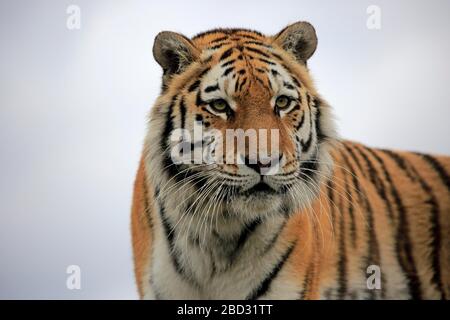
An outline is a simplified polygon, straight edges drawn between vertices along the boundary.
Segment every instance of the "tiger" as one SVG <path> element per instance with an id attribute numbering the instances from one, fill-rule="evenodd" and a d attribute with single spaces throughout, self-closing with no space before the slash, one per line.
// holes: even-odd
<path id="1" fill-rule="evenodd" d="M 358 299 L 449 299 L 450 292 L 450 156 L 374 148 L 341 138 L 337 132 L 332 108 L 315 88 L 307 63 L 316 50 L 318 41 L 314 27 L 308 22 L 301 21 L 289 25 L 276 34 L 268 36 L 250 29 L 220 28 L 200 33 L 191 38 L 175 32 L 162 31 L 154 39 L 153 56 L 163 71 L 161 93 L 151 109 L 141 158 L 135 181 L 131 215 L 132 244 L 136 284 L 140 299 L 233 299 L 246 300 L 269 299 Z M 183 134 L 174 138 L 174 131 L 192 133 L 197 126 L 204 131 L 249 130 L 277 130 L 279 144 L 259 145 L 253 149 L 245 147 L 234 157 L 243 160 L 200 163 L 176 161 L 174 149 L 184 138 Z M 204 151 L 207 145 L 215 151 L 222 148 L 221 158 L 231 157 L 221 142 L 214 144 L 200 140 L 187 140 L 184 145 L 191 151 Z M 268 164 L 277 163 L 274 173 L 263 174 Z"/>

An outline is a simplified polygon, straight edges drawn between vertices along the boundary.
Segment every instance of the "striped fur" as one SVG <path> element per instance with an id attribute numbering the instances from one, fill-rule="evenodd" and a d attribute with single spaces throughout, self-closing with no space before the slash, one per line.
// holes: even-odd
<path id="1" fill-rule="evenodd" d="M 135 184 L 132 213 L 132 232 L 136 280 L 141 298 L 152 299 L 448 299 L 450 295 L 450 157 L 375 149 L 337 138 L 330 108 L 314 87 L 307 68 L 306 61 L 315 49 L 310 25 L 293 24 L 271 38 L 254 31 L 235 29 L 218 29 L 203 33 L 189 40 L 181 35 L 165 34 L 164 43 L 154 51 L 156 58 L 165 70 L 163 90 L 151 112 L 149 129 Z M 169 155 L 173 142 L 168 138 L 176 128 L 192 131 L 196 119 L 205 130 L 279 128 L 282 172 L 262 179 L 277 192 L 264 193 L 251 188 L 260 176 L 244 165 L 225 165 L 213 167 L 176 165 Z M 367 268 L 372 265 L 379 266 L 381 271 L 381 289 L 369 289 Z M 287 110 L 276 110 L 273 98 L 281 94 L 292 96 L 292 106 Z M 211 98 L 225 98 L 229 105 L 227 112 L 217 113 L 207 105 Z M 166 54 L 170 49 L 183 54 L 174 60 Z"/>

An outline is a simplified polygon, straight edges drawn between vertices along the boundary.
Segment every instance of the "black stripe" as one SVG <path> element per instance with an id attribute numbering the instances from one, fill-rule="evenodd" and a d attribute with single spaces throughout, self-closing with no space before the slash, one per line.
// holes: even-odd
<path id="1" fill-rule="evenodd" d="M 339 193 L 339 215 L 338 213 L 339 221 L 339 235 L 338 254 L 339 254 L 337 270 L 338 272 L 338 287 L 337 291 L 338 297 L 341 301 L 345 298 L 347 291 L 347 268 L 346 247 L 346 243 L 345 234 L 346 230 L 345 225 L 343 199 L 342 193 Z"/>
<path id="2" fill-rule="evenodd" d="M 208 48 L 210 50 L 216 50 L 224 46 L 225 45 L 229 45 L 232 43 L 228 42 L 223 42 Z"/>
<path id="3" fill-rule="evenodd" d="M 295 111 L 299 111 L 300 109 L 300 105 L 298 104 L 294 106 L 288 113 L 291 113 Z"/>
<path id="4" fill-rule="evenodd" d="M 355 150 L 361 157 L 364 161 L 369 174 L 370 180 L 375 187 L 379 196 L 383 199 L 383 201 L 386 205 L 389 218 L 393 222 L 394 215 L 392 205 L 387 196 L 386 192 L 385 187 L 378 174 L 373 164 L 368 157 L 359 147 L 360 146 L 355 145 Z"/>
<path id="5" fill-rule="evenodd" d="M 444 185 L 446 185 L 447 189 L 450 190 L 450 177 L 443 166 L 441 165 L 437 159 L 430 155 L 426 154 L 422 154 L 418 153 L 419 157 L 420 156 L 432 166 L 435 171 L 436 171 Z"/>
<path id="6" fill-rule="evenodd" d="M 358 196 L 359 203 L 364 206 L 366 217 L 367 224 L 366 225 L 366 232 L 369 238 L 368 245 L 368 251 L 365 265 L 362 266 L 363 271 L 361 272 L 365 273 L 367 266 L 375 264 L 376 265 L 380 265 L 380 256 L 378 243 L 374 227 L 373 210 L 371 205 L 367 198 L 365 191 L 361 186 L 356 176 L 355 177 L 356 173 L 348 158 L 344 152 L 340 153 L 342 154 L 345 166 L 353 173 L 352 177 L 352 181 L 355 187 L 356 192 Z M 353 152 L 347 144 L 343 143 L 346 150 L 350 155 L 350 156 L 356 164 L 358 160 Z M 375 290 L 369 290 L 369 299 L 375 299 Z M 385 277 L 382 277 L 382 285 L 384 282 Z M 360 172 L 363 173 L 362 168 L 360 168 Z M 384 291 L 382 291 L 382 295 L 384 296 Z"/>
<path id="7" fill-rule="evenodd" d="M 267 78 L 270 90 L 274 89 L 273 88 L 272 82 L 270 78 Z"/>
<path id="8" fill-rule="evenodd" d="M 222 75 L 222 76 L 226 76 L 235 69 L 234 67 L 230 67 L 226 69 Z"/>
<path id="9" fill-rule="evenodd" d="M 319 143 L 325 139 L 328 137 L 323 133 L 323 132 L 320 121 L 321 115 L 321 108 L 322 104 L 321 100 L 315 97 L 313 99 L 314 106 L 316 110 L 315 117 L 315 124 L 317 139 L 317 143 Z M 308 100 L 309 95 L 308 93 L 307 98 Z"/>
<path id="10" fill-rule="evenodd" d="M 210 67 L 208 67 L 204 69 L 198 76 L 199 79 L 201 79 L 206 73 L 210 71 Z"/>
<path id="11" fill-rule="evenodd" d="M 225 67 L 230 65 L 234 63 L 234 62 L 237 60 L 233 59 L 231 60 L 230 60 L 222 64 L 221 67 Z"/>
<path id="12" fill-rule="evenodd" d="M 300 164 L 299 171 L 297 172 L 303 176 L 304 176 L 308 177 L 314 181 L 315 181 L 317 169 L 318 168 L 317 157 L 317 153 L 315 153 L 313 157 L 312 156 L 310 160 L 301 161 Z M 296 137 L 298 140 L 297 136 Z"/>
<path id="13" fill-rule="evenodd" d="M 258 60 L 267 64 L 271 65 L 275 65 L 277 64 L 273 62 L 263 58 L 258 58 Z"/>
<path id="14" fill-rule="evenodd" d="M 212 86 L 207 86 L 204 91 L 207 93 L 214 91 L 219 90 L 219 85 L 217 84 Z"/>
<path id="15" fill-rule="evenodd" d="M 277 276 L 283 267 L 285 263 L 288 259 L 290 255 L 295 247 L 296 243 L 292 243 L 288 248 L 281 258 L 275 266 L 269 273 L 264 280 L 260 283 L 258 287 L 254 289 L 252 293 L 247 297 L 247 299 L 252 300 L 258 299 L 259 298 L 265 294 L 266 294 L 269 289 L 272 282 Z"/>
<path id="16" fill-rule="evenodd" d="M 418 182 L 423 190 L 428 196 L 427 204 L 430 205 L 430 223 L 431 227 L 430 234 L 432 240 L 429 246 L 431 249 L 431 258 L 430 256 L 431 272 L 433 273 L 432 280 L 443 300 L 444 296 L 443 286 L 441 276 L 440 255 L 439 253 L 441 245 L 441 239 L 440 234 L 441 230 L 439 218 L 439 207 L 438 202 L 431 188 L 420 175 L 413 166 L 408 166 L 407 161 L 397 153 L 390 150 L 380 150 L 396 163 L 398 167 L 402 169 L 412 182 Z"/>
<path id="17" fill-rule="evenodd" d="M 191 85 L 188 89 L 188 92 L 192 92 L 198 88 L 201 82 L 201 78 L 210 70 L 210 67 L 206 67 L 198 76 L 198 79 L 193 83 Z"/>
<path id="18" fill-rule="evenodd" d="M 346 171 L 342 169 L 342 170 L 344 177 L 344 182 L 346 195 L 345 198 L 347 198 L 348 206 L 348 212 L 350 220 L 350 228 L 349 232 L 350 232 L 351 243 L 353 248 L 356 248 L 356 226 L 355 222 L 353 208 L 354 210 L 354 205 L 352 201 L 353 199 L 352 195 L 352 191 L 349 186 L 348 175 Z"/>
<path id="19" fill-rule="evenodd" d="M 229 55 L 230 57 L 233 51 L 233 48 L 229 48 L 231 49 L 227 49 L 224 53 L 223 52 L 219 59 L 221 61 L 229 57 Z"/>
<path id="20" fill-rule="evenodd" d="M 219 33 L 227 35 L 235 35 L 239 36 L 253 39 L 257 40 L 259 39 L 254 36 L 246 34 L 242 34 L 242 32 L 248 32 L 254 34 L 258 36 L 263 37 L 263 35 L 259 32 L 254 30 L 238 28 L 217 28 L 215 29 L 214 29 L 202 32 L 196 35 L 192 38 L 194 40 L 212 34 L 219 34 Z"/>
<path id="21" fill-rule="evenodd" d="M 169 252 L 171 259 L 173 265 L 177 273 L 184 277 L 184 271 L 179 261 L 175 252 L 176 248 L 175 247 L 174 239 L 175 231 L 171 226 L 166 215 L 164 206 L 161 200 L 157 198 L 157 195 L 155 195 L 155 198 L 159 200 L 157 200 L 159 207 L 159 211 L 165 235 L 169 245 Z"/>
<path id="22" fill-rule="evenodd" d="M 253 40 L 251 41 L 247 41 L 243 42 L 243 45 L 250 44 L 251 44 L 264 47 L 267 48 L 273 48 L 273 47 L 260 41 Z"/>
<path id="23" fill-rule="evenodd" d="M 202 63 L 206 64 L 212 61 L 213 56 L 211 55 L 205 58 L 201 61 Z"/>
<path id="24" fill-rule="evenodd" d="M 312 136 L 313 138 L 312 132 L 312 130 L 311 132 L 310 130 L 308 139 L 305 143 L 303 140 L 301 142 L 302 150 L 305 154 L 308 151 L 311 146 L 312 142 Z"/>
<path id="25" fill-rule="evenodd" d="M 312 125 L 313 127 L 312 115 L 311 108 L 309 113 L 310 123 L 310 128 L 308 140 L 306 142 L 302 140 L 301 139 L 302 152 L 306 153 L 310 148 L 312 143 L 313 134 Z"/>
<path id="26" fill-rule="evenodd" d="M 204 106 L 203 107 L 202 105 L 201 110 L 208 113 L 213 116 L 217 116 L 207 108 Z"/>
<path id="27" fill-rule="evenodd" d="M 313 261 L 311 261 L 306 271 L 306 273 L 303 281 L 302 290 L 300 296 L 300 300 L 305 300 L 306 296 L 309 291 L 309 287 L 311 280 L 313 277 L 314 270 L 314 266 Z"/>
<path id="28" fill-rule="evenodd" d="M 163 170 L 170 176 L 176 176 L 179 171 L 179 166 L 173 163 L 170 155 L 169 144 L 170 137 L 172 132 L 174 128 L 174 116 L 172 115 L 175 104 L 178 97 L 174 95 L 166 113 L 166 119 L 163 131 L 161 136 L 160 145 L 163 161 Z"/>
<path id="29" fill-rule="evenodd" d="M 270 58 L 270 56 L 266 53 L 258 49 L 250 47 L 243 47 L 247 50 L 258 54 L 261 55 L 266 58 Z"/>
<path id="30" fill-rule="evenodd" d="M 327 185 L 327 195 L 329 200 L 330 206 L 330 211 L 331 217 L 330 217 L 334 230 L 335 216 L 335 210 L 334 193 L 333 195 L 334 189 L 334 185 L 332 180 L 330 178 L 327 182 L 326 187 Z"/>
<path id="31" fill-rule="evenodd" d="M 237 35 L 242 37 L 245 38 L 256 40 L 260 40 L 260 39 L 254 36 L 248 34 L 244 34 L 241 32 L 245 31 L 246 32 L 250 32 L 255 34 L 261 37 L 263 37 L 263 36 L 260 32 L 252 30 L 246 30 L 242 29 L 237 32 Z"/>
<path id="32" fill-rule="evenodd" d="M 161 150 L 162 152 L 166 152 L 169 145 L 169 141 L 171 133 L 173 129 L 173 120 L 174 118 L 172 114 L 175 103 L 176 99 L 177 101 L 177 96 L 174 96 L 172 99 L 167 111 L 166 112 L 166 119 L 162 136 L 161 137 L 160 144 Z"/>
<path id="33" fill-rule="evenodd" d="M 264 68 L 256 68 L 255 70 L 261 73 L 265 73 L 268 72 L 268 69 Z"/>
<path id="34" fill-rule="evenodd" d="M 276 58 L 281 61 L 283 61 L 283 58 L 279 55 L 277 53 L 271 52 L 272 55 Z"/>
<path id="35" fill-rule="evenodd" d="M 206 103 L 203 99 L 202 101 L 200 89 L 197 93 L 196 98 L 196 105 L 199 107 L 205 105 Z"/>
<path id="36" fill-rule="evenodd" d="M 300 120 L 296 127 L 296 131 L 298 131 L 300 129 L 304 122 L 305 118 L 305 112 L 303 112 Z"/>
<path id="37" fill-rule="evenodd" d="M 239 85 L 240 79 L 241 78 L 238 78 L 235 83 L 234 90 L 234 92 L 238 92 Z"/>
<path id="38" fill-rule="evenodd" d="M 301 85 L 299 81 L 294 77 L 292 77 L 293 82 L 294 82 L 297 87 L 301 88 Z"/>
<path id="39" fill-rule="evenodd" d="M 158 205 L 159 213 L 161 219 L 163 230 L 169 245 L 169 252 L 170 258 L 174 267 L 176 271 L 181 277 L 192 285 L 198 288 L 198 283 L 194 279 L 191 273 L 184 269 L 181 263 L 178 258 L 177 252 L 175 245 L 175 229 L 170 223 L 166 214 L 165 208 L 163 202 L 163 200 L 159 198 L 159 188 L 155 188 L 155 198 Z M 188 276 L 187 271 L 189 274 Z"/>
<path id="40" fill-rule="evenodd" d="M 146 220 L 149 226 L 151 227 L 153 224 L 152 218 L 150 210 L 150 206 L 148 196 L 148 188 L 146 179 L 144 178 L 143 188 L 144 196 L 144 211 Z"/>
<path id="41" fill-rule="evenodd" d="M 180 103 L 179 108 L 180 110 L 181 128 L 184 129 L 185 125 L 186 112 L 186 108 L 184 100 L 184 97 L 182 97 Z"/>
<path id="42" fill-rule="evenodd" d="M 343 145 L 348 153 L 349 153 L 350 158 L 355 162 L 358 168 L 363 175 L 365 175 L 365 170 L 363 170 L 363 168 L 358 158 L 351 148 L 346 144 L 348 143 L 344 143 Z"/>
<path id="43" fill-rule="evenodd" d="M 178 97 L 174 95 L 166 113 L 166 120 L 163 132 L 161 136 L 160 145 L 161 150 L 163 159 L 163 165 L 164 171 L 168 173 L 168 176 L 175 177 L 175 181 L 180 181 L 187 178 L 192 176 L 193 173 L 191 171 L 187 171 L 183 176 L 177 175 L 180 169 L 179 165 L 174 164 L 171 158 L 169 147 L 169 140 L 172 132 L 174 128 L 174 117 L 172 114 L 176 101 Z M 206 177 L 196 177 L 191 180 L 194 185 L 199 188 L 203 187 L 206 182 Z"/>
<path id="44" fill-rule="evenodd" d="M 257 81 L 258 82 L 266 89 L 269 91 L 270 91 L 270 88 L 265 84 L 263 80 L 258 77 L 255 76 L 255 78 Z"/>
<path id="45" fill-rule="evenodd" d="M 286 82 L 283 82 L 284 87 L 285 87 L 289 89 L 294 90 L 295 88 L 293 85 L 285 81 Z"/>
<path id="46" fill-rule="evenodd" d="M 244 78 L 242 82 L 239 87 L 239 90 L 240 92 L 247 81 L 247 78 Z"/>
<path id="47" fill-rule="evenodd" d="M 230 260 L 230 265 L 231 265 L 249 238 L 260 224 L 262 223 L 261 219 L 257 218 L 248 225 L 245 225 L 242 230 L 237 239 L 235 248 L 234 249 L 231 253 L 229 258 Z"/>
<path id="48" fill-rule="evenodd" d="M 413 299 L 416 300 L 420 300 L 422 296 L 421 291 L 421 284 L 417 272 L 413 257 L 410 237 L 409 226 L 405 208 L 396 188 L 395 188 L 393 183 L 382 159 L 374 151 L 369 148 L 364 149 L 375 158 L 379 164 L 384 174 L 392 196 L 396 205 L 398 213 L 398 222 L 396 242 L 397 248 L 397 252 L 400 264 L 407 277 L 408 281 L 409 290 Z"/>
<path id="49" fill-rule="evenodd" d="M 201 80 L 197 80 L 188 88 L 188 92 L 192 92 L 198 88 L 201 82 L 199 81 Z"/>
<path id="50" fill-rule="evenodd" d="M 223 36 L 218 38 L 217 38 L 210 41 L 211 44 L 215 43 L 228 39 L 228 36 Z"/>

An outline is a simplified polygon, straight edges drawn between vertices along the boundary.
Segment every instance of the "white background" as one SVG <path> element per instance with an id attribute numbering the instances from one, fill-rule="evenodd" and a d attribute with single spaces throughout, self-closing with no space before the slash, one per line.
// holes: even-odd
<path id="1" fill-rule="evenodd" d="M 161 70 L 153 60 L 151 50 L 154 36 L 161 30 L 179 31 L 189 36 L 214 27 L 246 27 L 273 35 L 288 24 L 300 20 L 310 21 L 316 28 L 320 44 L 309 65 L 319 90 L 335 109 L 341 135 L 369 145 L 449 154 L 450 74 L 449 66 L 450 36 L 449 1 L 251 1 L 80 1 L 1 1 L 0 12 L 0 298 L 137 298 L 133 277 L 129 224 L 132 186 L 146 128 L 146 115 L 159 91 Z M 66 267 L 72 264 L 80 265 L 82 272 L 82 290 L 69 291 L 66 287 Z M 81 8 L 81 30 L 66 29 L 67 8 L 72 3 Z M 367 30 L 367 7 L 373 3 L 381 8 L 381 30 Z"/>

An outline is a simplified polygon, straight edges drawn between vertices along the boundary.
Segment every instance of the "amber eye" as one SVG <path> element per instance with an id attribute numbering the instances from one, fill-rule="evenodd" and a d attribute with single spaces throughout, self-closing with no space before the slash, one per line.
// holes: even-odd
<path id="1" fill-rule="evenodd" d="M 278 109 L 282 110 L 286 109 L 290 106 L 291 100 L 290 98 L 284 95 L 277 97 L 275 104 Z"/>
<path id="2" fill-rule="evenodd" d="M 217 112 L 223 113 L 224 112 L 228 109 L 228 103 L 223 99 L 218 99 L 211 101 L 209 104 L 211 108 Z"/>

